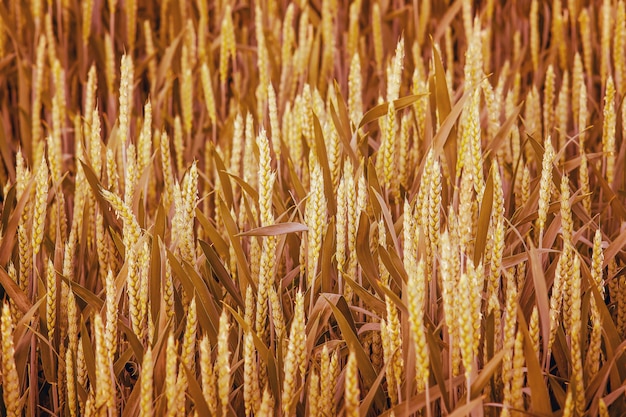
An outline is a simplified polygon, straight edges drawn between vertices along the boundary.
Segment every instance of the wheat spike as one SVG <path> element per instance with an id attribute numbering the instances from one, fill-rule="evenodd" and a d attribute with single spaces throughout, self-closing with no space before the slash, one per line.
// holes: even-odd
<path id="1" fill-rule="evenodd" d="M 20 396 L 20 384 L 15 361 L 14 330 L 13 320 L 11 316 L 10 308 L 8 303 L 4 302 L 2 307 L 1 326 L 2 341 L 1 345 L 2 349 L 2 368 L 3 396 L 7 417 L 17 417 L 22 415 L 22 404 L 19 400 Z"/>
<path id="2" fill-rule="evenodd" d="M 43 156 L 36 172 L 35 182 L 36 186 L 33 213 L 32 236 L 32 256 L 34 257 L 39 253 L 45 232 L 44 229 L 47 207 L 48 191 L 48 166 L 45 159 Z"/>
<path id="3" fill-rule="evenodd" d="M 345 415 L 351 417 L 357 417 L 359 413 L 360 393 L 358 381 L 358 374 L 357 363 L 355 354 L 351 351 L 348 357 L 345 374 Z"/>
<path id="4" fill-rule="evenodd" d="M 285 414 L 289 414 L 292 409 L 292 404 L 293 396 L 296 390 L 297 380 L 297 372 L 300 371 L 300 375 L 304 375 L 306 363 L 306 354 L 305 350 L 306 338 L 305 328 L 304 301 L 302 293 L 298 292 L 296 295 L 296 299 L 293 319 L 290 331 L 287 353 L 285 357 L 284 368 L 285 377 L 283 383 L 282 396 L 281 400 L 282 404 L 282 409 Z"/>
<path id="5" fill-rule="evenodd" d="M 612 186 L 614 178 L 615 165 L 616 159 L 616 142 L 615 133 L 616 129 L 615 88 L 612 77 L 608 75 L 608 79 L 606 82 L 606 88 L 604 100 L 603 117 L 602 142 L 602 149 L 605 159 L 605 172 L 607 183 Z"/>
<path id="6" fill-rule="evenodd" d="M 141 372 L 141 394 L 140 407 L 142 415 L 151 415 L 153 411 L 153 369 L 154 365 L 153 360 L 152 347 L 149 345 L 146 350 L 143 357 Z"/>
<path id="7" fill-rule="evenodd" d="M 590 27 L 590 19 L 589 12 L 587 8 L 583 8 L 580 12 L 578 17 L 578 21 L 580 25 L 580 32 L 582 41 L 583 51 L 583 61 L 586 72 L 588 77 L 592 76 L 593 68 L 593 59 L 592 42 L 591 38 L 592 34 Z M 603 82 L 604 85 L 604 79 Z"/>
<path id="8" fill-rule="evenodd" d="M 220 318 L 217 348 L 218 351 L 216 363 L 218 376 L 218 395 L 221 405 L 222 415 L 227 415 L 229 406 L 230 382 L 231 377 L 230 356 L 230 351 L 228 339 L 230 328 L 229 320 L 227 311 L 224 309 L 221 314 Z"/>

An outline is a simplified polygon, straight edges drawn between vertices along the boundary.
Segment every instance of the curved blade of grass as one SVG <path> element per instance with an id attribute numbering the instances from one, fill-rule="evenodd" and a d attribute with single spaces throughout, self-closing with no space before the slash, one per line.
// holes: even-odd
<path id="1" fill-rule="evenodd" d="M 68 280 L 65 276 L 60 276 L 62 280 L 66 282 L 75 295 L 82 299 L 85 303 L 96 311 L 100 311 L 104 305 L 104 301 L 97 296 L 92 292 L 86 288 L 75 282 Z"/>
<path id="2" fill-rule="evenodd" d="M 361 128 L 367 124 L 380 118 L 386 115 L 388 111 L 389 106 L 389 102 L 384 102 L 372 108 L 365 113 L 359 123 L 358 128 Z M 417 94 L 403 97 L 393 101 L 395 110 L 398 111 L 407 107 L 411 105 L 427 94 Z"/>
<path id="3" fill-rule="evenodd" d="M 226 206 L 221 197 L 219 200 L 219 205 L 220 215 L 229 237 L 230 242 L 237 258 L 238 275 L 244 282 L 239 284 L 241 288 L 247 288 L 248 285 L 251 285 L 255 294 L 256 292 L 256 286 L 251 279 L 251 273 L 249 267 L 249 263 L 246 258 L 240 240 L 237 236 L 239 232 L 237 225 L 231 215 L 230 211 Z"/>
<path id="4" fill-rule="evenodd" d="M 382 196 L 375 188 L 370 191 L 374 194 L 379 205 L 378 207 L 387 227 L 387 232 L 391 237 L 393 243 L 396 250 L 400 248 L 397 235 L 394 226 L 389 208 L 385 202 Z"/>
<path id="5" fill-rule="evenodd" d="M 289 176 L 289 180 L 292 187 L 290 191 L 295 193 L 295 197 L 300 201 L 305 199 L 307 195 L 307 191 L 305 190 L 299 177 L 294 167 L 293 161 L 289 158 L 286 158 L 287 162 Z"/>
<path id="6" fill-rule="evenodd" d="M 203 394 L 202 389 L 199 384 L 194 373 L 190 371 L 188 367 L 181 362 L 181 366 L 184 370 L 186 374 L 187 378 L 188 388 L 190 396 L 193 400 L 195 408 L 196 407 L 198 415 L 207 416 L 212 416 L 212 415 Z M 136 385 L 140 385 L 139 381 Z"/>
<path id="7" fill-rule="evenodd" d="M 224 171 L 224 173 L 233 179 L 241 188 L 244 191 L 251 197 L 253 201 L 258 201 L 258 192 L 246 182 L 241 178 L 238 176 L 226 171 Z"/>
<path id="8" fill-rule="evenodd" d="M 587 287 L 589 291 L 592 291 L 599 313 L 600 312 L 603 330 L 603 338 L 606 345 L 608 345 L 607 351 L 617 352 L 622 341 L 620 338 L 619 333 L 605 302 L 594 283 L 591 282 L 591 277 L 583 274 L 583 279 L 587 281 Z M 617 361 L 621 379 L 626 378 L 626 357 L 622 356 Z M 607 361 L 612 359 L 611 355 L 607 355 Z"/>
<path id="9" fill-rule="evenodd" d="M 158 66 L 156 81 L 156 86 L 155 91 L 162 90 L 161 86 L 162 86 L 169 74 L 172 70 L 172 63 L 179 44 L 185 33 L 184 31 L 180 31 L 182 32 L 175 38 L 172 41 L 167 47 L 164 52 Z"/>
<path id="10" fill-rule="evenodd" d="M 351 143 L 351 136 L 347 130 L 343 126 L 336 111 L 333 103 L 331 101 L 330 106 L 330 111 L 331 117 L 334 123 L 338 133 L 338 135 L 342 142 L 344 152 L 347 153 L 351 160 L 353 165 L 357 166 L 359 162 L 356 152 Z"/>
<path id="11" fill-rule="evenodd" d="M 336 199 L 334 193 L 332 179 L 329 164 L 326 146 L 321 126 L 317 115 L 313 111 L 313 123 L 314 129 L 315 149 L 316 155 L 322 169 L 322 173 L 324 182 L 324 192 L 327 202 L 327 208 L 330 216 L 333 216 L 336 212 Z"/>
<path id="12" fill-rule="evenodd" d="M 2 216 L 0 222 L 0 231 L 6 230 L 8 223 L 11 209 L 15 203 L 16 197 L 16 188 L 14 183 L 9 189 L 4 199 L 3 205 Z"/>
<path id="13" fill-rule="evenodd" d="M 469 92 L 465 92 L 464 94 L 454 106 L 446 118 L 442 122 L 433 139 L 433 149 L 436 155 L 444 154 L 446 158 L 446 162 L 449 167 L 456 167 L 456 133 L 453 133 L 455 125 L 461 113 L 470 94 Z M 455 138 L 453 143 L 450 138 Z"/>
<path id="14" fill-rule="evenodd" d="M 378 252 L 380 259 L 398 287 L 402 288 L 402 285 L 408 281 L 408 276 L 402 264 L 398 263 L 399 259 L 398 254 L 393 251 L 387 251 L 383 246 L 379 245 L 378 248 Z"/>
<path id="15" fill-rule="evenodd" d="M 499 368 L 501 362 L 506 351 L 502 350 L 494 355 L 490 361 L 484 366 L 476 379 L 472 382 L 471 389 L 471 398 L 477 398 L 482 392 L 483 388 L 487 385 L 494 374 Z"/>
<path id="16" fill-rule="evenodd" d="M 528 241 L 529 249 L 528 259 L 530 264 L 534 287 L 534 292 L 540 321 L 543 344 L 543 352 L 547 352 L 550 329 L 550 311 L 548 291 L 541 261 L 543 257 L 534 246 L 532 242 Z"/>
<path id="17" fill-rule="evenodd" d="M 594 173 L 595 178 L 600 185 L 602 190 L 602 194 L 605 200 L 610 204 L 612 209 L 616 212 L 614 214 L 620 219 L 626 219 L 626 208 L 621 204 L 622 199 L 617 196 L 613 190 L 611 185 L 607 183 L 603 175 L 599 172 L 597 167 L 593 164 L 590 163 L 588 166 Z"/>
<path id="18" fill-rule="evenodd" d="M 386 374 L 386 370 L 389 364 L 389 361 L 383 364 L 383 366 L 380 370 L 376 379 L 365 397 L 361 402 L 359 409 L 359 413 L 360 417 L 366 417 L 371 410 L 371 404 L 374 399 L 376 394 L 379 392 L 379 388 L 383 378 Z"/>
<path id="19" fill-rule="evenodd" d="M 430 368 L 437 383 L 437 391 L 440 392 L 445 408 L 448 412 L 451 411 L 450 397 L 446 385 L 446 379 L 443 373 L 442 353 L 440 343 L 428 326 L 425 332 L 427 340 L 430 365 Z M 432 389 L 431 387 L 431 401 L 434 400 Z M 451 386 L 453 386 L 454 378 L 450 382 Z M 464 377 L 456 377 L 460 379 Z"/>
<path id="20" fill-rule="evenodd" d="M 260 227 L 244 232 L 238 233 L 237 236 L 276 236 L 291 233 L 301 232 L 308 231 L 308 227 L 304 224 L 296 222 L 287 222 L 283 223 L 279 223 L 267 226 Z"/>
<path id="21" fill-rule="evenodd" d="M 208 243 L 198 239 L 198 241 L 207 259 L 207 262 L 218 279 L 240 308 L 243 310 L 245 309 L 245 304 L 239 290 L 235 285 L 235 284 L 213 248 Z"/>
<path id="22" fill-rule="evenodd" d="M 23 193 L 23 194 L 13 212 L 11 218 L 3 229 L 3 236 L 0 242 L 0 265 L 4 266 L 7 265 L 12 253 L 14 246 L 14 241 L 17 235 L 17 231 L 20 219 L 25 206 L 30 197 L 30 190 L 33 185 L 34 179 L 30 180 Z M 24 313 L 28 311 L 28 307 L 25 311 L 21 309 L 27 305 L 22 305 L 17 307 Z M 4 211 L 9 212 L 7 204 L 5 204 Z M 0 284 L 4 284 L 4 278 L 0 277 Z M 21 304 L 23 300 L 19 300 Z"/>
<path id="23" fill-rule="evenodd" d="M 353 325 L 351 327 L 350 320 L 341 311 L 339 308 L 326 297 L 341 330 L 343 338 L 350 347 L 355 353 L 358 365 L 358 368 L 368 389 L 373 386 L 376 380 L 376 373 L 371 363 L 368 355 L 367 355 L 359 341 Z M 375 395 L 375 400 L 376 406 L 382 409 L 385 401 L 382 390 L 378 389 Z"/>
<path id="24" fill-rule="evenodd" d="M 351 127 L 349 115 L 347 108 L 346 102 L 343 97 L 341 88 L 337 82 L 337 80 L 333 80 L 335 89 L 336 99 L 338 114 L 341 120 L 342 126 L 346 129 L 347 137 L 351 137 Z"/>
<path id="25" fill-rule="evenodd" d="M 383 293 L 378 284 L 379 275 L 378 270 L 372 256 L 369 246 L 369 238 L 370 224 L 369 219 L 366 213 L 362 212 L 359 219 L 359 225 L 357 231 L 357 242 L 356 249 L 358 261 L 362 268 L 362 272 L 370 285 L 376 292 L 380 296 L 382 297 Z"/>
<path id="26" fill-rule="evenodd" d="M 361 286 L 356 282 L 350 278 L 347 274 L 343 274 L 343 278 L 346 283 L 351 287 L 354 292 L 364 303 L 368 305 L 370 309 L 377 313 L 378 315 L 382 317 L 385 315 L 386 307 L 384 302 L 372 294 Z"/>
<path id="27" fill-rule="evenodd" d="M 221 158 L 215 149 L 215 146 L 211 144 L 211 154 L 213 158 L 216 168 L 224 198 L 229 208 L 233 206 L 234 201 L 232 188 L 229 176 L 226 173 L 226 168 Z"/>
<path id="28" fill-rule="evenodd" d="M 271 351 L 258 336 L 257 334 L 247 322 L 230 306 L 224 303 L 223 307 L 227 309 L 239 324 L 246 332 L 250 332 L 252 334 L 255 347 L 260 357 L 264 359 L 268 369 L 268 378 L 270 386 L 273 392 L 274 398 L 279 398 L 281 391 L 279 381 L 279 372 L 276 364 L 277 362 Z"/>
<path id="29" fill-rule="evenodd" d="M 1 266 L 0 269 L 0 284 L 19 310 L 24 314 L 28 312 L 32 306 L 29 299 L 26 295 Z"/>
<path id="30" fill-rule="evenodd" d="M 505 122 L 500 128 L 496 135 L 486 146 L 484 150 L 484 154 L 496 152 L 509 136 L 511 130 L 513 125 L 517 120 L 521 109 L 523 106 L 523 102 L 513 109 L 513 111 Z"/>
<path id="31" fill-rule="evenodd" d="M 87 373 L 90 381 L 96 381 L 95 362 L 95 358 L 93 346 L 91 340 L 89 336 L 90 334 L 87 329 L 84 320 L 81 323 L 81 337 L 83 348 L 84 359 L 85 365 L 87 369 Z"/>
<path id="32" fill-rule="evenodd" d="M 332 284 L 336 281 L 335 274 L 336 269 L 333 263 L 333 259 L 336 252 L 335 235 L 335 219 L 333 216 L 326 226 L 326 232 L 322 241 L 322 244 L 319 261 L 320 269 L 320 292 L 332 292 Z"/>
<path id="33" fill-rule="evenodd" d="M 474 249 L 474 266 L 477 266 L 486 254 L 484 253 L 486 244 L 493 203 L 493 194 L 494 188 L 492 172 L 490 172 L 486 182 L 485 188 L 481 202 L 479 218 Z"/>
<path id="34" fill-rule="evenodd" d="M 626 231 L 619 234 L 608 246 L 604 251 L 604 257 L 603 268 L 607 266 L 609 262 L 615 258 L 619 252 L 623 250 L 624 246 L 626 246 Z"/>
<path id="35" fill-rule="evenodd" d="M 196 209 L 196 217 L 206 233 L 211 243 L 215 246 L 217 251 L 223 255 L 221 256 L 227 256 L 229 252 L 229 246 L 222 237 L 215 227 L 211 223 L 198 206 Z"/>
<path id="36" fill-rule="evenodd" d="M 409 416 L 417 412 L 426 406 L 426 397 L 425 392 L 422 392 L 397 405 L 391 409 L 380 415 L 383 416 L 390 416 L 392 412 L 396 416 Z M 446 395 L 441 393 L 440 386 L 429 387 L 429 395 L 431 402 L 433 402 L 441 398 L 445 398 Z M 458 385 L 464 380 L 464 376 L 457 376 L 452 381 L 453 385 Z"/>
<path id="37" fill-rule="evenodd" d="M 191 296 L 195 293 L 197 298 L 197 308 L 198 320 L 203 329 L 207 332 L 212 345 L 216 345 L 217 339 L 217 329 L 219 321 L 219 313 L 218 313 L 211 295 L 205 283 L 191 267 L 184 268 L 173 253 L 168 249 L 163 247 L 160 249 L 165 249 L 173 274 L 178 278 L 187 294 Z"/>
<path id="38" fill-rule="evenodd" d="M 141 385 L 138 383 L 136 383 L 126 401 L 122 415 L 122 417 L 129 417 L 139 415 L 138 410 L 140 403 Z"/>
<path id="39" fill-rule="evenodd" d="M 78 160 L 81 164 L 86 178 L 88 183 L 91 187 L 94 195 L 99 206 L 101 210 L 101 213 L 104 218 L 105 224 L 113 225 L 116 224 L 112 215 L 111 211 L 109 209 L 110 205 L 102 195 L 100 191 L 104 188 L 100 183 L 95 173 L 89 165 L 85 163 L 81 160 Z"/>
<path id="40" fill-rule="evenodd" d="M 135 334 L 122 320 L 118 320 L 118 326 L 121 331 L 125 334 L 127 339 L 134 354 L 137 357 L 138 363 L 142 363 L 144 351 L 142 343 Z"/>
<path id="41" fill-rule="evenodd" d="M 397 307 L 402 310 L 403 313 L 408 315 L 408 309 L 406 305 L 399 296 L 395 294 L 392 290 L 388 288 L 383 285 L 379 286 L 384 293 L 396 306 Z"/>
<path id="42" fill-rule="evenodd" d="M 151 319 L 156 322 L 161 306 L 160 301 L 162 300 L 161 293 L 161 262 L 160 245 L 155 242 L 153 237 L 150 249 L 151 254 L 150 257 L 150 280 L 149 289 L 151 302 L 149 303 L 151 314 Z M 161 237 L 157 235 L 157 239 L 161 240 Z"/>
<path id="43" fill-rule="evenodd" d="M 517 308 L 518 324 L 518 329 L 521 330 L 524 336 L 524 353 L 526 361 L 528 386 L 530 387 L 531 393 L 530 397 L 531 401 L 531 410 L 545 416 L 551 415 L 552 411 L 550 404 L 550 399 L 544 379 L 544 376 L 535 351 L 533 347 L 533 343 L 529 333 L 527 324 L 524 317 L 524 314 L 521 308 Z"/>

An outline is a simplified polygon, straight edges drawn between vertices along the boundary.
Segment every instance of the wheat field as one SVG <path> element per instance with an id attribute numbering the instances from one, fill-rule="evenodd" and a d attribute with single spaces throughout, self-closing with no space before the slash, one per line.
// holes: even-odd
<path id="1" fill-rule="evenodd" d="M 1 415 L 12 416 L 470 416 L 617 416 L 626 414 L 626 145 L 626 4 L 624 0 L 483 1 L 193 0 L 168 1 L 6 0 L 0 2 L 0 179 Z"/>

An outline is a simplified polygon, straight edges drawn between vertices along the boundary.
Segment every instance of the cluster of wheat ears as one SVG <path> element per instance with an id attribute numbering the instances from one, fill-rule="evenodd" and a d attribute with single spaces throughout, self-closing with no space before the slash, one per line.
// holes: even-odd
<path id="1" fill-rule="evenodd" d="M 626 73 L 626 1 L 433 1 L 363 0 L 169 1 L 0 1 L 0 258 L 2 415 L 169 416 L 312 416 L 617 415 L 626 409 L 626 207 L 625 203 Z"/>

